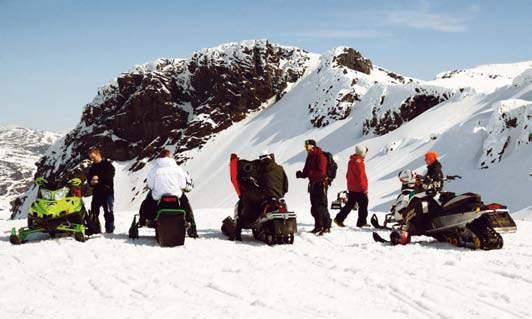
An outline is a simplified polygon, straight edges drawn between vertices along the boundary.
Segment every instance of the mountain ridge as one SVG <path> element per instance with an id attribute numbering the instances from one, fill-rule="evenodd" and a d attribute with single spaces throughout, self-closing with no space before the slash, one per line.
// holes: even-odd
<path id="1" fill-rule="evenodd" d="M 286 149 L 279 142 L 284 140 L 290 146 L 294 138 L 303 140 L 316 134 L 319 142 L 329 144 L 332 150 L 344 153 L 347 147 L 363 141 L 378 141 L 378 149 L 382 156 L 409 143 L 420 144 L 417 149 L 424 149 L 453 127 L 434 123 L 437 128 L 430 135 L 412 129 L 413 136 L 382 142 L 406 134 L 400 128 L 417 126 L 425 116 L 443 108 L 450 111 L 442 113 L 454 123 L 468 122 L 467 116 L 479 117 L 475 110 L 492 112 L 493 106 L 480 103 L 511 98 L 532 99 L 528 95 L 528 77 L 524 77 L 523 83 L 513 84 L 513 79 L 492 78 L 473 71 L 456 72 L 432 81 L 418 80 L 381 68 L 355 50 L 347 47 L 336 48 L 323 55 L 314 54 L 298 48 L 282 46 L 263 40 L 224 44 L 214 48 L 201 50 L 192 55 L 190 59 L 159 59 L 154 62 L 134 67 L 130 73 L 124 73 L 99 90 L 95 99 L 84 108 L 81 123 L 45 154 L 38 164 L 40 175 L 60 175 L 72 170 L 80 163 L 86 149 L 95 144 L 101 144 L 109 157 L 121 163 L 129 186 L 123 206 L 136 205 L 145 190 L 144 177 L 146 165 L 162 147 L 170 148 L 179 162 L 191 167 L 192 173 L 201 179 L 212 180 L 207 159 L 201 155 L 204 148 L 210 145 L 227 144 L 225 132 L 253 128 L 248 132 L 266 132 L 252 140 L 237 134 L 251 157 L 268 149 L 272 151 Z M 223 169 L 228 149 L 224 149 L 222 158 L 217 153 L 210 157 L 219 159 L 213 166 L 217 188 L 223 188 L 222 197 L 234 199 L 224 185 Z M 278 156 L 290 166 L 304 160 L 301 151 L 288 156 Z M 514 65 L 509 63 L 507 74 L 516 74 L 529 68 L 528 61 Z M 526 135 L 528 107 L 524 107 L 520 115 L 524 124 L 519 127 L 521 137 Z M 328 135 L 340 136 L 340 132 L 350 138 L 345 142 L 331 141 Z M 521 87 L 525 92 L 519 95 L 510 94 L 512 84 Z M 468 74 L 471 81 L 469 87 L 461 86 L 463 74 Z M 264 129 L 266 115 L 277 130 Z M 484 141 L 475 133 L 471 138 L 479 141 L 479 155 Z M 477 132 L 489 132 L 487 120 Z M 479 168 L 480 155 L 475 158 L 475 170 Z M 494 73 L 503 74 L 503 66 L 499 65 Z M 239 145 L 233 145 L 233 152 L 243 148 Z M 460 115 L 453 115 L 461 104 Z M 131 129 L 136 123 L 140 123 L 136 131 Z M 214 191 L 209 189 L 206 194 L 212 195 Z M 429 142 L 421 142 L 426 135 Z M 162 135 L 159 127 L 165 127 Z M 385 185 L 391 184 L 387 177 Z M 275 126 L 276 121 L 284 125 Z"/>

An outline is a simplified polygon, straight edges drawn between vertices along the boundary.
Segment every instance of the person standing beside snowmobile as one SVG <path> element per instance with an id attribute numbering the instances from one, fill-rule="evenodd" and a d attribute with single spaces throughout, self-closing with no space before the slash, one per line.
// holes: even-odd
<path id="1" fill-rule="evenodd" d="M 368 181 L 366 173 L 364 160 L 368 150 L 366 146 L 358 145 L 355 148 L 355 154 L 351 156 L 348 165 L 348 170 L 346 175 L 347 179 L 348 195 L 348 200 L 346 204 L 335 217 L 334 222 L 341 227 L 345 227 L 343 222 L 356 204 L 358 203 L 358 214 L 357 227 L 363 227 L 367 225 L 368 205 Z"/>
<path id="2" fill-rule="evenodd" d="M 151 200 L 155 201 L 159 201 L 163 195 L 173 195 L 179 198 L 179 206 L 185 210 L 185 220 L 191 225 L 188 229 L 188 235 L 194 238 L 198 238 L 193 212 L 184 191 L 192 190 L 192 182 L 189 174 L 180 166 L 176 162 L 171 156 L 171 152 L 168 150 L 162 150 L 158 158 L 153 163 L 153 165 L 149 171 L 147 177 L 147 183 L 148 187 L 151 191 Z M 155 205 L 148 205 L 152 207 Z M 148 197 L 146 200 L 150 200 Z"/>
<path id="3" fill-rule="evenodd" d="M 113 233 L 115 227 L 114 224 L 114 215 L 113 211 L 114 199 L 114 181 L 115 169 L 110 160 L 104 158 L 101 149 L 97 147 L 91 147 L 88 152 L 88 156 L 92 163 L 87 176 L 87 180 L 89 184 L 93 189 L 93 195 L 91 205 L 91 212 L 97 220 L 101 207 L 104 211 L 105 227 L 105 233 Z"/>
<path id="4" fill-rule="evenodd" d="M 308 178 L 309 180 L 308 192 L 310 193 L 311 209 L 311 213 L 315 220 L 315 224 L 314 229 L 310 232 L 320 235 L 327 232 L 330 232 L 331 221 L 328 209 L 327 193 L 329 182 L 328 183 L 327 171 L 328 159 L 324 152 L 317 146 L 315 141 L 311 139 L 305 141 L 305 150 L 308 152 L 303 171 L 296 171 L 296 178 Z"/>

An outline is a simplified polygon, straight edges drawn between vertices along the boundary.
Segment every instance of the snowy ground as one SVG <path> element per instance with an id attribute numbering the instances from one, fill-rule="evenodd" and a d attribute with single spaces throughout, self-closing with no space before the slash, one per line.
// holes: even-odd
<path id="1" fill-rule="evenodd" d="M 196 211 L 200 240 L 187 240 L 183 248 L 160 248 L 150 237 L 132 241 L 126 237 L 132 212 L 117 212 L 117 234 L 96 236 L 84 244 L 69 238 L 40 241 L 13 247 L 8 241 L 8 228 L 25 224 L 23 220 L 12 221 L 0 220 L 0 229 L 4 230 L 0 238 L 0 313 L 2 318 L 97 318 L 296 318 L 445 318 L 530 318 L 532 310 L 532 222 L 519 221 L 517 233 L 505 235 L 505 248 L 497 251 L 470 251 L 420 237 L 418 243 L 407 246 L 391 247 L 372 242 L 370 230 L 359 230 L 352 227 L 354 220 L 352 216 L 346 221 L 351 226 L 345 229 L 334 228 L 332 233 L 324 237 L 317 237 L 306 232 L 311 228 L 311 218 L 305 209 L 299 209 L 299 233 L 293 246 L 270 247 L 254 241 L 248 235 L 241 244 L 225 240 L 219 231 L 220 222 L 230 211 L 205 209 Z M 152 234 L 145 229 L 144 235 Z"/>

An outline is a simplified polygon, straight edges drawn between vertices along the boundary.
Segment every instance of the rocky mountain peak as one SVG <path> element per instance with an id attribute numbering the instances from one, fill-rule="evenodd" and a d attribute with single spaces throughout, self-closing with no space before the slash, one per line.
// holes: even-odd
<path id="1" fill-rule="evenodd" d="M 41 159 L 38 165 L 38 174 L 46 176 L 61 174 L 77 167 L 89 146 L 100 145 L 108 158 L 120 161 L 137 159 L 131 170 L 137 170 L 146 165 L 144 159 L 153 158 L 160 148 L 170 145 L 177 160 L 181 162 L 187 159 L 187 151 L 199 148 L 217 133 L 244 119 L 247 115 L 279 100 L 286 92 L 287 87 L 302 77 L 308 66 L 309 54 L 301 49 L 273 44 L 264 39 L 225 44 L 214 48 L 200 50 L 187 59 L 159 59 L 151 63 L 136 66 L 128 72 L 123 73 L 99 90 L 95 99 L 84 108 L 80 122 L 55 149 Z"/>

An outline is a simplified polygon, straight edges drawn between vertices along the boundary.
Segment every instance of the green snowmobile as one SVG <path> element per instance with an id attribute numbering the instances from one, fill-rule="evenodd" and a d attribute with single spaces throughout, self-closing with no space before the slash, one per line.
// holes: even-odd
<path id="1" fill-rule="evenodd" d="M 29 236 L 36 233 L 48 233 L 52 239 L 58 234 L 65 235 L 72 235 L 77 241 L 84 242 L 86 239 L 86 227 L 85 220 L 87 213 L 81 197 L 80 185 L 82 183 L 80 179 L 76 178 L 70 180 L 66 183 L 59 183 L 49 182 L 45 179 L 40 177 L 35 180 L 35 184 L 39 187 L 37 198 L 32 204 L 28 216 L 28 226 L 17 229 L 12 227 L 10 241 L 13 244 L 20 244 L 26 242 Z"/>

